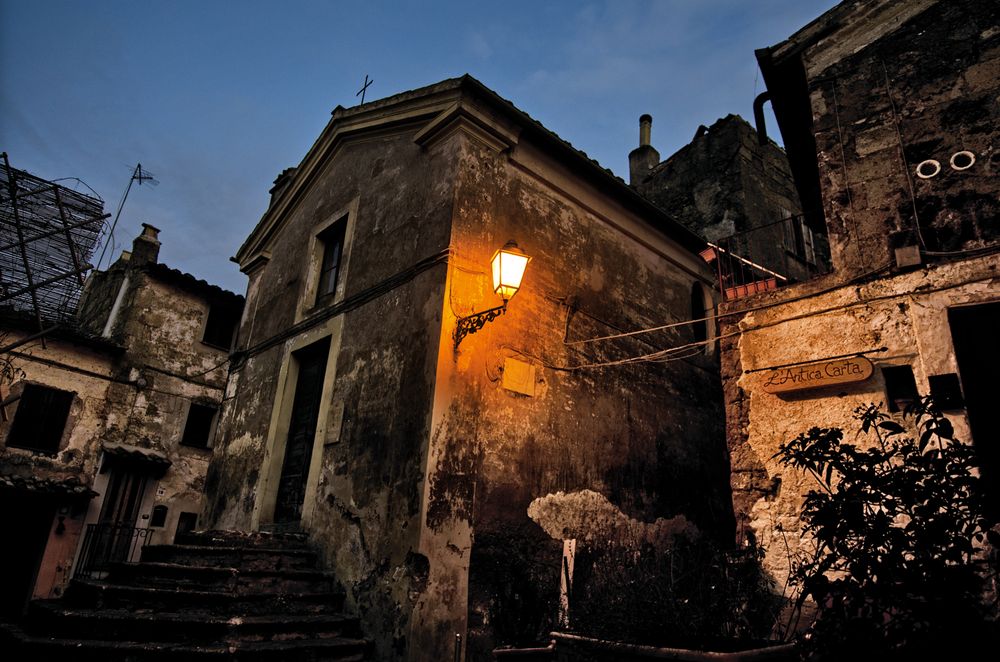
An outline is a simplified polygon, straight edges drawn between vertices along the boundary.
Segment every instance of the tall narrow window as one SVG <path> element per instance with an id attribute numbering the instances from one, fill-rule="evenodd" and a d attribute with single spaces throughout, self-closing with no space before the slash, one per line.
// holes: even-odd
<path id="1" fill-rule="evenodd" d="M 346 218 L 337 222 L 318 235 L 318 239 L 322 246 L 323 251 L 317 290 L 317 304 L 332 298 L 335 294 L 342 261 L 343 247 L 345 238 Z"/>
<path id="2" fill-rule="evenodd" d="M 7 446 L 21 448 L 44 453 L 54 453 L 58 451 L 74 397 L 74 393 L 32 384 L 25 384 L 7 440 Z"/>
<path id="3" fill-rule="evenodd" d="M 695 282 L 692 286 L 691 297 L 691 328 L 694 342 L 702 342 L 708 339 L 708 329 L 706 317 L 706 303 L 703 288 L 700 283 Z"/>

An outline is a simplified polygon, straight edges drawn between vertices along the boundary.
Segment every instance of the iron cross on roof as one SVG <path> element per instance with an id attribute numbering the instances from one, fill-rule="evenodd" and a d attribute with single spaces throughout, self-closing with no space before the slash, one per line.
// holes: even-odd
<path id="1" fill-rule="evenodd" d="M 361 97 L 361 105 L 363 105 L 365 101 L 365 94 L 368 87 L 374 82 L 373 80 L 369 81 L 368 75 L 366 73 L 365 80 L 363 87 L 355 95 Z"/>

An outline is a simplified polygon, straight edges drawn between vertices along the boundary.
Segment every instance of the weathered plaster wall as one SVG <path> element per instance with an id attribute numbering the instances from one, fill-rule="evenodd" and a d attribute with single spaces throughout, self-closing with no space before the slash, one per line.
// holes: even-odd
<path id="1" fill-rule="evenodd" d="M 226 378 L 227 351 L 207 345 L 201 341 L 210 306 L 209 297 L 161 280 L 143 271 L 131 271 L 130 287 L 113 333 L 127 349 L 119 365 L 120 374 L 134 384 L 112 384 L 108 391 L 109 402 L 107 428 L 102 440 L 157 451 L 171 461 L 170 469 L 158 480 L 148 508 L 164 504 L 168 509 L 166 524 L 154 533 L 154 542 L 171 542 L 181 512 L 201 513 L 204 507 L 205 478 L 212 450 L 180 445 L 191 403 L 220 407 Z M 141 514 L 142 522 L 148 522 L 149 510 Z"/>
<path id="2" fill-rule="evenodd" d="M 23 378 L 3 390 L 0 400 L 19 395 L 26 382 L 72 392 L 75 394 L 58 452 L 50 455 L 19 448 L 7 448 L 6 443 L 10 428 L 17 414 L 17 401 L 5 407 L 6 418 L 0 423 L 0 475 L 90 487 L 93 482 L 99 456 L 99 442 L 104 431 L 108 410 L 108 380 L 78 372 L 85 371 L 110 377 L 114 372 L 115 354 L 97 350 L 66 340 L 49 338 L 44 349 L 37 343 L 21 347 L 12 358 L 13 368 L 23 372 Z M 55 597 L 67 582 L 86 515 L 86 499 L 69 499 L 64 496 L 54 497 L 42 490 L 39 494 L 29 494 L 18 497 L 25 499 L 52 499 L 57 508 L 57 517 L 51 522 L 49 540 L 40 565 L 33 593 L 34 597 Z M 19 332 L 9 332 L 4 342 L 13 342 L 23 335 Z M 64 530 L 58 532 L 59 516 L 63 517 Z M 33 355 L 47 362 L 30 360 Z"/>
<path id="3" fill-rule="evenodd" d="M 773 457 L 780 445 L 812 427 L 841 427 L 849 437 L 858 429 L 852 413 L 856 406 L 887 401 L 881 366 L 911 365 L 920 393 L 929 393 L 928 375 L 958 372 L 947 317 L 949 307 L 997 300 L 1000 270 L 994 258 L 979 258 L 910 272 L 855 286 L 841 287 L 803 299 L 784 302 L 781 293 L 754 298 L 756 311 L 737 318 L 741 334 L 726 351 L 727 400 L 730 450 L 733 464 L 733 497 L 744 535 L 751 532 L 766 550 L 765 567 L 782 585 L 787 575 L 790 557 L 803 550 L 801 508 L 805 493 L 816 487 L 811 478 L 779 465 Z M 875 350 L 884 347 L 886 351 L 867 354 L 877 368 L 871 377 L 863 382 L 781 396 L 765 393 L 761 388 L 767 372 L 748 372 L 762 368 Z M 969 440 L 967 421 L 961 413 L 949 412 L 958 438 Z"/>
<path id="4" fill-rule="evenodd" d="M 681 249 L 523 139 L 509 156 L 466 138 L 461 158 L 452 241 L 455 251 L 450 270 L 436 394 L 434 427 L 428 463 L 425 530 L 422 547 L 431 558 L 428 593 L 437 607 L 421 605 L 421 617 L 441 624 L 426 645 L 435 647 L 468 627 L 467 659 L 485 659 L 494 644 L 545 634 L 557 610 L 562 537 L 582 535 L 572 523 L 590 520 L 593 535 L 606 537 L 620 520 L 636 525 L 682 516 L 707 533 L 727 538 L 732 535 L 720 389 L 714 356 L 704 356 L 704 347 L 675 362 L 577 369 L 572 366 L 613 361 L 691 342 L 691 328 L 683 325 L 644 337 L 575 345 L 578 340 L 690 319 L 692 283 L 712 278 L 697 255 Z M 455 318 L 501 303 L 491 291 L 488 267 L 492 253 L 511 238 L 533 259 L 506 315 L 464 339 L 457 352 L 447 351 Z M 534 366 L 534 396 L 503 389 L 503 369 L 509 358 Z M 540 508 L 539 503 L 562 492 L 562 509 Z M 552 513 L 561 512 L 568 518 L 561 526 Z M 618 517 L 600 517 L 611 508 Z"/>
<path id="5" fill-rule="evenodd" d="M 969 0 L 940 1 L 880 40 L 872 43 L 853 41 L 868 33 L 850 37 L 856 25 L 841 26 L 849 36 L 841 39 L 838 32 L 802 56 L 813 86 L 811 100 L 822 191 L 834 265 L 843 280 L 891 264 L 895 245 L 918 245 L 929 251 L 955 251 L 982 247 L 997 240 L 1000 205 L 995 194 L 999 154 L 996 147 L 1000 134 L 1000 5 Z M 971 151 L 977 160 L 969 169 L 958 171 L 948 161 L 959 151 Z M 918 164 L 931 158 L 942 167 L 939 175 L 925 180 L 915 175 Z"/>
<path id="6" fill-rule="evenodd" d="M 103 330 L 106 318 L 127 270 L 130 285 L 113 330 L 114 343 L 101 338 L 74 342 L 68 336 L 50 335 L 44 348 L 37 342 L 16 351 L 14 365 L 24 371 L 24 379 L 13 384 L 12 393 L 16 396 L 27 381 L 75 393 L 59 452 L 51 455 L 4 446 L 0 452 L 0 470 L 5 475 L 27 476 L 60 482 L 69 481 L 92 488 L 99 494 L 91 500 L 61 508 L 64 531 L 54 519 L 35 587 L 36 597 L 56 596 L 68 580 L 83 527 L 98 520 L 107 480 L 98 476 L 104 443 L 108 442 L 157 451 L 172 463 L 166 474 L 150 483 L 136 526 L 148 526 L 151 507 L 162 504 L 169 508 L 164 527 L 153 529 L 152 542 L 171 542 L 180 512 L 200 513 L 204 504 L 204 482 L 211 450 L 179 446 L 191 402 L 220 404 L 226 371 L 223 365 L 228 353 L 199 342 L 208 309 L 205 296 L 157 280 L 122 263 L 112 272 L 95 274 L 81 304 L 84 328 Z M 7 408 L 7 420 L 0 424 L 0 432 L 5 444 L 8 430 L 17 413 L 17 402 Z M 48 498 L 42 493 L 27 498 Z"/>
<path id="7" fill-rule="evenodd" d="M 114 374 L 114 356 L 65 340 L 48 339 L 44 349 L 36 342 L 18 349 L 12 358 L 13 368 L 23 372 L 24 379 L 16 382 L 3 394 L 3 398 L 20 395 L 25 383 L 33 383 L 75 393 L 68 420 L 58 452 L 54 455 L 42 454 L 23 449 L 6 447 L 6 441 L 12 423 L 17 414 L 17 401 L 5 408 L 6 420 L 0 421 L 0 438 L 4 444 L 0 458 L 0 466 L 5 474 L 32 475 L 57 479 L 74 478 L 87 486 L 96 467 L 98 442 L 103 431 L 108 408 L 106 401 L 109 382 L 101 378 L 77 372 L 73 368 L 110 377 Z M 12 331 L 7 337 L 7 342 L 15 342 L 21 334 Z M 46 362 L 30 360 L 33 355 Z"/>
<path id="8" fill-rule="evenodd" d="M 325 427 L 316 491 L 307 494 L 305 526 L 347 589 L 349 602 L 361 614 L 366 635 L 375 640 L 377 660 L 403 659 L 415 648 L 409 638 L 410 612 L 426 583 L 427 559 L 418 553 L 422 486 L 446 270 L 443 265 L 434 267 L 325 323 L 336 337 L 330 355 L 332 383 L 321 411 L 321 427 Z M 338 211 L 355 205 L 345 296 L 348 300 L 446 248 L 453 201 L 455 151 L 446 142 L 424 151 L 412 139 L 419 125 L 340 145 L 272 241 L 269 262 L 251 275 L 247 307 L 240 333 L 240 349 L 255 348 L 294 325 L 311 267 L 303 256 L 317 227 Z M 278 378 L 299 335 L 275 341 L 274 347 L 252 351 L 231 376 L 218 439 L 220 444 L 210 472 L 208 518 L 211 526 L 248 529 L 267 522 L 267 488 L 262 482 L 270 463 L 282 460 L 267 453 L 275 399 L 284 387 Z M 272 430 L 275 435 L 286 435 L 287 429 Z"/>

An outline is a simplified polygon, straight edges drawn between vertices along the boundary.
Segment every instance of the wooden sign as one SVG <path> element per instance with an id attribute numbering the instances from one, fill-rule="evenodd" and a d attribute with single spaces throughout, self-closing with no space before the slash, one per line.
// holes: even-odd
<path id="1" fill-rule="evenodd" d="M 775 394 L 793 392 L 867 380 L 873 372 L 873 364 L 866 358 L 861 356 L 774 369 L 766 372 L 763 387 L 764 392 Z"/>

